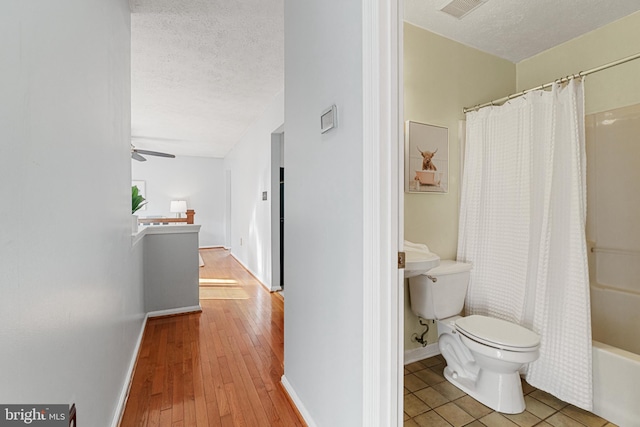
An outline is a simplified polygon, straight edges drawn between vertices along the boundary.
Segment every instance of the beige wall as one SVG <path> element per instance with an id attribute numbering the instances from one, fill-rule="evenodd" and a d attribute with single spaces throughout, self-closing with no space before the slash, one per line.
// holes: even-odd
<path id="1" fill-rule="evenodd" d="M 449 131 L 449 194 L 405 194 L 405 238 L 411 241 L 425 243 L 443 259 L 455 259 L 457 244 L 460 159 L 458 124 L 464 117 L 462 111 L 464 107 L 479 104 L 514 92 L 516 83 L 516 68 L 514 64 L 434 34 L 405 22 L 404 29 L 404 98 L 405 120 L 447 127 Z M 420 334 L 424 329 L 410 310 L 407 287 L 405 283 L 405 349 L 420 347 L 410 339 L 414 332 Z M 427 338 L 430 344 L 438 339 L 433 326 Z"/>
<path id="2" fill-rule="evenodd" d="M 557 78 L 593 68 L 640 52 L 640 11 L 587 34 L 555 47 L 517 64 L 517 91 L 525 90 L 552 81 Z M 589 114 L 640 103 L 640 59 L 587 76 L 585 82 L 586 113 Z"/>

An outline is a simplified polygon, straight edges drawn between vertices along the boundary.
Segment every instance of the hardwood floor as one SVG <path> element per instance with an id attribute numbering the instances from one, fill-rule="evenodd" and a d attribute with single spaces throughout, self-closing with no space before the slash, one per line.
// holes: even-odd
<path id="1" fill-rule="evenodd" d="M 121 427 L 142 426 L 201 427 L 210 426 L 304 426 L 279 383 L 283 370 L 283 327 L 284 303 L 280 297 L 270 293 L 225 250 L 221 249 L 200 250 L 205 264 L 200 271 L 202 313 L 175 316 L 148 320 L 129 396 L 121 423 Z"/>

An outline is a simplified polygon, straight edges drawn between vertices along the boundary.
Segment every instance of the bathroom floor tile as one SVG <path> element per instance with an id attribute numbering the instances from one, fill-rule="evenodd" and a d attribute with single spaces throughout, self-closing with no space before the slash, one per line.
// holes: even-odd
<path id="1" fill-rule="evenodd" d="M 428 386 L 428 385 L 414 374 L 411 374 L 404 377 L 404 384 L 405 388 L 412 392 L 414 392 L 424 388 Z"/>
<path id="2" fill-rule="evenodd" d="M 438 414 L 432 410 L 431 411 L 424 413 L 413 419 L 419 426 L 424 427 L 451 427 L 451 425 Z"/>
<path id="3" fill-rule="evenodd" d="M 441 375 L 437 373 L 430 369 L 425 369 L 415 372 L 414 375 L 429 385 L 433 386 L 434 385 L 446 381 L 446 379 Z"/>
<path id="4" fill-rule="evenodd" d="M 542 420 L 530 412 L 526 411 L 519 414 L 504 414 L 504 416 L 515 423 L 521 427 L 531 427 L 536 425 Z"/>
<path id="5" fill-rule="evenodd" d="M 504 414 L 497 412 L 475 400 L 446 380 L 442 375 L 444 367 L 442 356 L 439 355 L 405 366 L 404 427 L 424 426 L 435 427 L 580 427 L 619 427 L 604 419 L 567 403 L 522 381 L 526 410 L 520 414 Z"/>
<path id="6" fill-rule="evenodd" d="M 583 424 L 559 412 L 553 415 L 546 420 L 545 421 L 551 425 L 555 427 L 584 427 Z"/>
<path id="7" fill-rule="evenodd" d="M 436 357 L 430 357 L 430 358 L 419 361 L 426 367 L 432 367 L 438 365 L 443 364 L 443 361 L 440 359 Z"/>
<path id="8" fill-rule="evenodd" d="M 432 408 L 436 408 L 449 402 L 449 400 L 437 391 L 431 387 L 426 388 L 413 393 Z"/>
<path id="9" fill-rule="evenodd" d="M 474 420 L 474 418 L 454 403 L 450 402 L 435 409 L 434 410 L 443 418 L 450 424 L 455 427 L 460 427 L 465 426 Z"/>
<path id="10" fill-rule="evenodd" d="M 497 412 L 493 412 L 480 419 L 481 423 L 488 427 L 517 427 L 519 426 L 501 414 Z"/>
<path id="11" fill-rule="evenodd" d="M 408 395 L 404 396 L 404 412 L 411 417 L 415 417 L 420 414 L 430 410 L 431 409 L 428 405 L 413 394 Z"/>
<path id="12" fill-rule="evenodd" d="M 564 408 L 567 404 L 554 396 L 541 390 L 535 390 L 528 395 L 536 399 L 557 410 Z"/>
<path id="13" fill-rule="evenodd" d="M 542 419 L 545 419 L 557 411 L 555 409 L 528 395 L 524 397 L 525 401 L 526 409 L 529 412 Z"/>
<path id="14" fill-rule="evenodd" d="M 524 379 L 521 380 L 522 384 L 523 394 L 526 395 L 536 390 L 536 388 L 527 383 Z"/>
<path id="15" fill-rule="evenodd" d="M 494 411 L 493 410 L 467 395 L 466 395 L 454 401 L 455 404 L 460 407 L 466 412 L 476 419 L 478 419 Z"/>
<path id="16" fill-rule="evenodd" d="M 423 361 L 418 361 L 407 365 L 406 364 L 404 368 L 410 372 L 413 372 L 424 369 L 428 366 L 426 366 L 421 362 Z"/>
<path id="17" fill-rule="evenodd" d="M 463 396 L 467 394 L 449 382 L 446 381 L 441 383 L 431 386 L 450 401 L 454 400 Z"/>
<path id="18" fill-rule="evenodd" d="M 561 414 L 562 413 L 579 422 L 589 427 L 601 427 L 608 423 L 606 420 L 594 414 L 579 408 L 572 405 L 568 405 L 561 410 Z"/>

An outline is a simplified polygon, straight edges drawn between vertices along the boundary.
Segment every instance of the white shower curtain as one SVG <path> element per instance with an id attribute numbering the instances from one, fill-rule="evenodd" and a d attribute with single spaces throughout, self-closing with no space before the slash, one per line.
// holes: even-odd
<path id="1" fill-rule="evenodd" d="M 498 107 L 491 107 L 468 113 L 458 248 L 458 259 L 473 262 L 473 269 L 466 302 L 466 314 L 481 314 L 516 322 L 541 334 L 540 358 L 527 367 L 526 379 L 532 385 L 584 409 L 592 410 L 591 330 L 587 256 L 585 233 L 586 207 L 586 191 L 583 81 L 575 79 L 564 85 L 555 84 L 551 91 L 532 92 Z"/>

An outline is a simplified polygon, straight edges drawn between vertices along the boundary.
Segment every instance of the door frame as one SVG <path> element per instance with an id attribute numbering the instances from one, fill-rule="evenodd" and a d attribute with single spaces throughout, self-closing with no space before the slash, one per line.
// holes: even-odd
<path id="1" fill-rule="evenodd" d="M 398 251 L 402 249 L 404 192 L 401 188 L 403 164 L 403 128 L 401 78 L 402 0 L 378 0 L 373 2 L 364 0 L 362 4 L 363 30 L 363 266 L 363 426 L 401 426 L 403 422 L 403 310 L 404 304 L 403 289 L 404 279 L 403 270 L 397 268 Z"/>

